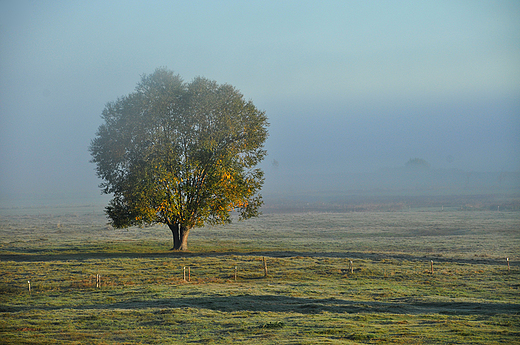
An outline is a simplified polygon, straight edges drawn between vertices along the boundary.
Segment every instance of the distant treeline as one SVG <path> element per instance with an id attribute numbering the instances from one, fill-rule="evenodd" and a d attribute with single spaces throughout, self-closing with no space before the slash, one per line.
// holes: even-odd
<path id="1" fill-rule="evenodd" d="M 296 171 L 288 173 L 276 173 L 269 176 L 264 190 L 265 194 L 278 195 L 296 195 L 300 193 L 329 192 L 355 194 L 363 194 L 368 193 L 380 195 L 391 194 L 407 194 L 414 195 L 447 194 L 454 195 L 477 194 L 514 193 L 520 193 L 520 172 L 468 172 L 460 170 L 412 169 L 405 167 L 393 169 L 384 169 L 371 173 L 341 173 L 319 174 L 300 174 Z"/>
<path id="2" fill-rule="evenodd" d="M 292 175 L 278 176 L 277 180 L 268 182 L 268 188 L 265 194 L 266 204 L 263 208 L 264 212 L 295 212 L 320 211 L 343 212 L 378 211 L 395 211 L 419 207 L 458 210 L 481 210 L 520 211 L 520 172 L 494 172 L 488 173 L 453 170 L 415 169 L 399 168 L 382 170 L 374 173 L 352 174 Z"/>
<path id="3" fill-rule="evenodd" d="M 381 212 L 404 211 L 411 209 L 422 208 L 439 211 L 520 211 L 520 194 L 511 194 L 507 195 L 499 194 L 461 195 L 425 195 L 421 196 L 401 195 L 344 195 L 321 193 L 317 193 L 310 195 L 302 194 L 298 196 L 294 195 L 281 198 L 269 198 L 263 208 L 263 212 L 270 213 L 313 212 Z"/>

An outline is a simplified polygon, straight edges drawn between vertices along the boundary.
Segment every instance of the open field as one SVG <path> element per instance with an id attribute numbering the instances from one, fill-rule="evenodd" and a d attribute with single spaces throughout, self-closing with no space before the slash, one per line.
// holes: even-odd
<path id="1" fill-rule="evenodd" d="M 108 227 L 101 212 L 94 208 L 46 210 L 28 215 L 18 211 L 0 216 L 0 343 L 25 344 L 168 344 L 241 342 L 247 344 L 338 344 L 373 343 L 418 344 L 456 343 L 507 344 L 520 343 L 520 212 L 439 208 L 360 212 L 266 214 L 258 218 L 225 226 L 196 229 L 190 234 L 190 252 L 171 253 L 171 232 L 165 227 L 119 230 Z M 101 276 L 100 286 L 96 288 L 96 274 Z M 264 271 L 263 257 L 267 263 L 267 278 Z"/>

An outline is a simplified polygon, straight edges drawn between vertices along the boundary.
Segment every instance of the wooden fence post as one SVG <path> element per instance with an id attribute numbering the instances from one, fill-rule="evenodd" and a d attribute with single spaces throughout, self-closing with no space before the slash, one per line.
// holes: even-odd
<path id="1" fill-rule="evenodd" d="M 236 283 L 237 279 L 237 266 L 235 266 L 234 275 L 234 280 Z"/>
<path id="2" fill-rule="evenodd" d="M 263 257 L 264 273 L 264 277 L 267 277 L 268 275 L 267 266 L 267 262 L 265 258 L 266 257 Z"/>
<path id="3" fill-rule="evenodd" d="M 510 267 L 509 258 L 507 258 L 507 261 L 508 271 L 510 271 Z"/>
<path id="4" fill-rule="evenodd" d="M 433 276 L 433 260 L 431 260 L 431 273 Z"/>

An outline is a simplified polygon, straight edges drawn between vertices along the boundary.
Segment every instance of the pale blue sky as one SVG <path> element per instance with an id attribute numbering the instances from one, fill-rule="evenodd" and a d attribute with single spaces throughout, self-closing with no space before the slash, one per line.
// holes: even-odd
<path id="1" fill-rule="evenodd" d="M 198 75 L 236 86 L 260 108 L 266 110 L 271 123 L 267 163 L 276 158 L 281 169 L 308 172 L 370 171 L 403 165 L 410 157 L 422 157 L 439 169 L 454 168 L 472 171 L 520 170 L 520 1 L 114 1 L 42 1 L 0 0 L 0 196 L 11 196 L 19 193 L 45 195 L 59 191 L 82 194 L 97 193 L 97 182 L 87 149 L 101 121 L 100 115 L 105 103 L 132 92 L 141 75 L 161 66 L 169 67 L 188 81 Z"/>

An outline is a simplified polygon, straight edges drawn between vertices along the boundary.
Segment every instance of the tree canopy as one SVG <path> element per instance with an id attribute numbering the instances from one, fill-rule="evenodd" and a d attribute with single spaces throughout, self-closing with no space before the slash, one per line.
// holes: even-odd
<path id="1" fill-rule="evenodd" d="M 103 124 L 99 128 L 90 146 L 92 160 L 96 165 L 97 174 L 103 181 L 100 187 L 104 193 L 114 195 L 105 210 L 113 227 L 121 228 L 138 225 L 166 224 L 172 230 L 174 249 L 187 250 L 187 240 L 190 229 L 207 224 L 220 224 L 232 221 L 230 212 L 237 211 L 241 220 L 258 215 L 262 200 L 259 193 L 264 181 L 263 172 L 255 166 L 267 155 L 263 145 L 268 135 L 268 124 L 265 112 L 259 110 L 234 87 L 199 77 L 188 83 L 183 81 L 181 77 L 163 67 L 148 75 L 144 75 L 132 93 L 106 105 L 102 113 Z"/>

